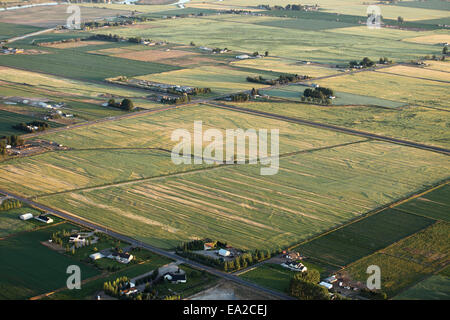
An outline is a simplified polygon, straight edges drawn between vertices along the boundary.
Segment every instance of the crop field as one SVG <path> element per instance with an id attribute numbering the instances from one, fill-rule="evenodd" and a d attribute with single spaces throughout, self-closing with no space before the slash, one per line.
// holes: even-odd
<path id="1" fill-rule="evenodd" d="M 450 187 L 448 184 L 444 186 L 424 195 L 412 200 L 402 204 L 396 208 L 400 210 L 431 218 L 445 221 L 450 222 L 450 205 L 449 201 L 450 197 Z"/>
<path id="2" fill-rule="evenodd" d="M 30 71 L 41 72 L 60 76 L 70 78 L 86 80 L 100 80 L 121 75 L 128 76 L 134 76 L 179 69 L 176 67 L 157 63 L 138 61 L 107 56 L 103 56 L 81 52 L 76 50 L 45 48 L 52 51 L 46 54 L 32 55 L 11 55 L 3 56 L 0 60 L 0 65 L 30 70 Z"/>
<path id="3" fill-rule="evenodd" d="M 287 293 L 289 289 L 289 285 L 291 280 L 296 272 L 288 270 L 284 268 L 279 265 L 268 263 L 247 272 L 239 276 L 244 279 L 258 284 L 264 287 L 267 287 L 278 291 Z"/>
<path id="4" fill-rule="evenodd" d="M 412 261 L 433 269 L 434 270 L 439 270 L 450 264 L 450 258 L 449 254 L 450 250 L 450 244 L 448 240 L 448 236 L 450 232 L 450 225 L 445 222 L 439 222 L 383 250 L 382 251 L 383 253 L 406 260 Z"/>
<path id="5" fill-rule="evenodd" d="M 450 72 L 450 63 L 448 62 L 442 61 L 438 61 L 428 60 L 424 62 L 428 65 L 424 68 L 428 69 L 440 71 L 445 72 Z"/>
<path id="6" fill-rule="evenodd" d="M 192 86 L 205 88 L 210 87 L 213 94 L 222 94 L 247 90 L 264 87 L 265 85 L 247 82 L 247 76 L 256 76 L 260 74 L 246 72 L 227 67 L 207 66 L 196 68 L 172 71 L 136 77 L 139 79 L 178 85 Z"/>
<path id="7" fill-rule="evenodd" d="M 394 66 L 394 67 L 382 70 L 390 74 L 399 75 L 413 77 L 417 77 L 425 79 L 441 81 L 445 82 L 450 83 L 450 73 L 443 71 L 432 70 L 423 68 L 419 68 L 404 66 Z"/>
<path id="8" fill-rule="evenodd" d="M 446 157 L 436 154 L 431 157 L 427 152 L 376 142 L 368 142 L 285 157 L 280 160 L 280 170 L 277 175 L 261 177 L 258 166 L 252 165 L 227 167 L 141 182 L 119 186 L 75 192 L 39 198 L 40 202 L 71 212 L 88 219 L 115 228 L 161 247 L 171 248 L 182 240 L 207 237 L 223 239 L 240 248 L 276 247 L 291 245 L 407 194 L 443 177 L 449 167 L 442 167 L 442 160 Z M 418 217 L 415 219 L 426 222 L 430 219 Z M 410 223 L 414 226 L 414 216 Z"/>
<path id="9" fill-rule="evenodd" d="M 161 151 L 145 149 L 101 149 L 62 151 L 48 153 L 2 162 L 0 166 L 0 180 L 3 187 L 24 195 L 33 195 L 58 192 L 86 187 L 115 183 L 122 181 L 133 180 L 182 172 L 193 169 L 194 165 L 185 165 L 175 166 L 172 162 L 170 153 Z M 115 167 L 110 167 L 113 162 Z"/>
<path id="10" fill-rule="evenodd" d="M 198 45 L 226 48 L 238 51 L 251 53 L 257 51 L 262 52 L 269 51 L 272 56 L 280 56 L 293 59 L 338 64 L 347 63 L 351 60 L 358 59 L 368 55 L 373 59 L 378 59 L 383 56 L 387 56 L 392 59 L 406 61 L 427 55 L 440 53 L 442 49 L 436 46 L 398 41 L 395 37 L 392 39 L 388 37 L 384 38 L 382 47 L 379 38 L 365 35 L 351 35 L 321 30 L 300 30 L 293 28 L 282 28 L 255 24 L 255 17 L 237 16 L 231 21 L 227 21 L 221 18 L 213 18 L 209 17 L 201 18 L 167 19 L 142 23 L 149 28 L 135 29 L 130 29 L 122 27 L 105 30 L 98 30 L 98 33 L 113 33 L 122 36 L 136 36 L 158 40 L 165 40 L 176 43 L 187 44 L 193 41 Z M 234 32 L 238 26 L 240 33 Z M 262 17 L 262 22 L 266 21 L 266 17 Z"/>
<path id="11" fill-rule="evenodd" d="M 68 5 L 55 5 L 51 6 L 41 6 L 30 8 L 26 8 L 19 10 L 4 11 L 0 13 L 0 22 L 29 25 L 45 28 L 50 28 L 59 25 L 64 25 L 70 14 L 66 12 Z M 81 7 L 81 22 L 120 15 L 125 14 L 130 14 L 130 12 L 126 10 L 113 10 L 109 9 Z"/>
<path id="12" fill-rule="evenodd" d="M 257 128 L 272 129 L 280 129 L 280 153 L 287 153 L 351 142 L 359 141 L 363 139 L 347 135 L 285 122 L 273 119 L 263 118 L 247 114 L 241 114 L 233 111 L 214 108 L 203 105 L 198 105 L 169 110 L 149 115 L 95 125 L 83 128 L 77 128 L 64 132 L 49 133 L 44 137 L 73 148 L 82 149 L 109 148 L 107 147 L 127 148 L 131 146 L 135 148 L 154 148 L 159 147 L 171 150 L 177 143 L 171 141 L 171 133 L 177 129 L 186 129 L 193 134 L 194 121 L 203 121 L 203 131 L 212 128 L 221 130 L 225 136 L 225 129 L 236 129 L 241 128 L 245 130 L 252 128 Z"/>
<path id="13" fill-rule="evenodd" d="M 22 35 L 34 32 L 41 30 L 41 29 L 42 28 L 25 25 L 15 24 L 0 22 L 0 40 L 3 40 Z"/>
<path id="14" fill-rule="evenodd" d="M 443 33 L 441 34 L 435 34 L 422 36 L 411 38 L 404 39 L 404 41 L 419 43 L 430 44 L 435 44 L 446 43 L 450 42 L 450 35 L 447 33 Z"/>
<path id="15" fill-rule="evenodd" d="M 34 229 L 37 225 L 31 221 L 23 221 L 19 219 L 19 216 L 26 213 L 31 213 L 35 216 L 41 214 L 41 212 L 35 209 L 27 207 L 18 208 L 2 211 L 0 211 L 0 238 L 16 233 L 24 231 L 28 231 Z"/>
<path id="16" fill-rule="evenodd" d="M 16 113 L 0 110 L 0 136 L 16 135 L 25 133 L 23 131 L 17 130 L 12 127 L 13 126 L 23 122 L 31 122 L 37 120 L 36 118 Z M 51 127 L 57 127 L 61 125 L 59 125 L 53 122 L 48 122 Z"/>
<path id="17" fill-rule="evenodd" d="M 372 265 L 378 265 L 382 271 L 381 274 L 381 290 L 387 294 L 389 299 L 391 298 L 409 286 L 421 280 L 426 277 L 430 270 L 423 266 L 417 263 L 380 253 L 375 254 L 364 258 L 351 265 L 340 273 L 349 275 L 353 281 L 358 281 L 365 283 L 368 276 L 366 272 L 367 268 Z"/>
<path id="18" fill-rule="evenodd" d="M 418 283 L 412 287 L 402 292 L 398 295 L 394 297 L 394 300 L 450 300 L 450 278 L 445 276 L 438 275 L 434 275 Z"/>
<path id="19" fill-rule="evenodd" d="M 66 270 L 69 265 L 76 264 L 80 266 L 82 279 L 90 278 L 98 274 L 98 271 L 79 262 L 67 256 L 52 250 L 39 243 L 50 239 L 53 232 L 66 228 L 67 229 L 72 226 L 66 223 L 60 225 L 20 234 L 0 241 L 0 253 L 2 257 L 9 257 L 0 264 L 1 274 L 9 276 L 0 278 L 0 299 L 25 299 L 66 286 L 67 275 Z M 32 261 L 33 265 L 29 265 Z"/>
<path id="20" fill-rule="evenodd" d="M 450 134 L 448 128 L 447 111 L 433 109 L 421 107 L 381 108 L 362 106 L 336 106 L 330 107 L 287 102 L 261 102 L 239 103 L 232 102 L 233 105 L 241 106 L 245 108 L 278 114 L 350 128 L 372 133 L 384 135 L 391 137 L 403 138 L 407 140 L 425 143 L 437 146 L 446 147 L 450 147 Z"/>
<path id="21" fill-rule="evenodd" d="M 232 65 L 237 66 L 264 70 L 265 71 L 269 70 L 269 71 L 281 73 L 286 73 L 304 75 L 308 75 L 312 77 L 318 77 L 330 75 L 340 73 L 339 69 L 326 68 L 321 66 L 313 65 L 308 65 L 294 61 L 277 58 L 267 57 L 263 59 L 250 59 L 239 61 L 233 62 Z"/>
<path id="22" fill-rule="evenodd" d="M 382 72 L 365 72 L 317 81 L 322 86 L 329 87 L 336 90 L 356 94 L 365 95 L 417 105 L 437 107 L 441 108 L 448 109 L 447 101 L 450 99 L 450 83 L 444 83 L 436 81 L 419 79 L 406 76 L 393 75 Z M 417 68 L 417 77 L 420 77 L 422 70 Z"/>
<path id="23" fill-rule="evenodd" d="M 392 243 L 398 240 L 430 225 L 433 220 L 405 213 L 392 209 L 387 209 L 377 214 L 361 220 L 306 243 L 298 248 L 302 254 L 337 265 L 344 266 L 387 246 Z"/>

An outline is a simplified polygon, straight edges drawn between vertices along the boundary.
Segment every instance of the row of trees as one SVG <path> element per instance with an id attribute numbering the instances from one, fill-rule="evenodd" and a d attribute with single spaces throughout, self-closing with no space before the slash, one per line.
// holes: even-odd
<path id="1" fill-rule="evenodd" d="M 243 253 L 242 255 L 238 256 L 231 260 L 224 261 L 223 266 L 223 270 L 226 272 L 235 271 L 246 268 L 258 262 L 271 258 L 272 254 L 270 251 L 256 250 L 252 252 Z"/>
<path id="2" fill-rule="evenodd" d="M 0 203 L 0 211 L 3 211 L 18 208 L 22 207 L 22 202 L 18 201 L 20 200 L 14 199 L 9 198 L 4 200 Z"/>
<path id="3" fill-rule="evenodd" d="M 292 83 L 304 80 L 310 79 L 310 77 L 306 75 L 300 76 L 297 74 L 282 74 L 284 75 L 280 75 L 277 79 L 265 79 L 264 77 L 260 76 L 253 76 L 255 77 L 249 76 L 247 77 L 247 81 L 250 82 L 264 84 L 268 85 L 285 84 Z"/>
<path id="4" fill-rule="evenodd" d="M 6 152 L 7 148 L 7 145 L 9 145 L 13 147 L 17 147 L 22 145 L 24 144 L 24 140 L 20 137 L 16 135 L 12 135 L 10 136 L 4 136 L 0 138 L 0 155 L 4 156 L 8 153 Z"/>
<path id="5" fill-rule="evenodd" d="M 112 297 L 116 297 L 119 298 L 120 296 L 120 291 L 130 288 L 130 280 L 125 276 L 121 277 L 120 277 L 113 281 L 105 282 L 103 286 L 103 289 L 106 294 Z"/>
<path id="6" fill-rule="evenodd" d="M 275 5 L 272 7 L 269 5 L 259 5 L 258 7 L 262 9 L 269 10 L 284 10 L 301 11 L 316 10 L 320 7 L 316 4 L 317 5 L 309 5 L 293 4 L 289 4 L 284 7 L 279 5 Z"/>
<path id="7" fill-rule="evenodd" d="M 13 126 L 14 129 L 23 131 L 31 133 L 37 131 L 43 131 L 49 128 L 49 124 L 45 122 L 39 121 L 32 121 L 34 122 L 25 123 L 21 123 Z"/>
<path id="8" fill-rule="evenodd" d="M 132 111 L 135 107 L 133 103 L 130 99 L 125 98 L 119 103 L 114 100 L 116 99 L 110 99 L 108 102 L 108 106 L 122 109 L 126 111 Z"/>
<path id="9" fill-rule="evenodd" d="M 191 97 L 188 94 L 184 93 L 183 95 L 175 98 L 176 97 L 163 96 L 160 100 L 161 103 L 170 104 L 180 104 L 187 103 L 191 101 Z"/>
<path id="10" fill-rule="evenodd" d="M 352 61 L 351 60 L 349 64 L 350 68 L 354 68 L 358 67 L 365 68 L 371 67 L 375 65 L 375 61 L 374 63 L 370 58 L 366 57 L 365 57 L 359 62 L 355 60 Z"/>

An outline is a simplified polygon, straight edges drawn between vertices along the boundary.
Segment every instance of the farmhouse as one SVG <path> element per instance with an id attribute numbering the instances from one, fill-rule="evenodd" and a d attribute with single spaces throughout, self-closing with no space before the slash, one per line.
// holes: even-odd
<path id="1" fill-rule="evenodd" d="M 293 271 L 304 272 L 306 272 L 308 268 L 301 263 L 296 262 L 292 261 L 290 261 L 288 262 L 282 263 L 281 266 L 282 266 L 289 269 Z"/>
<path id="2" fill-rule="evenodd" d="M 114 259 L 119 262 L 125 264 L 127 264 L 133 260 L 134 256 L 127 252 L 127 253 L 114 252 L 108 256 L 108 258 L 113 259 Z"/>
<path id="3" fill-rule="evenodd" d="M 98 252 L 97 253 L 91 254 L 89 257 L 93 260 L 97 260 L 105 257 L 104 256 L 102 253 Z"/>
<path id="4" fill-rule="evenodd" d="M 172 283 L 177 283 L 175 284 L 181 283 L 185 283 L 187 282 L 187 278 L 185 273 L 181 274 L 182 273 L 172 273 L 170 272 L 164 275 L 164 279 L 169 281 Z"/>
<path id="5" fill-rule="evenodd" d="M 53 222 L 53 219 L 45 215 L 40 215 L 36 217 L 33 218 L 44 223 L 49 224 Z"/>
<path id="6" fill-rule="evenodd" d="M 204 243 L 204 250 L 210 250 L 214 249 L 215 245 L 214 243 Z"/>
<path id="7" fill-rule="evenodd" d="M 25 213 L 27 214 L 23 214 L 19 216 L 20 219 L 25 221 L 26 220 L 32 219 L 33 218 L 33 214 L 31 213 Z"/>
<path id="8" fill-rule="evenodd" d="M 219 255 L 223 257 L 229 257 L 231 256 L 231 252 L 228 250 L 224 249 L 220 249 L 218 252 Z"/>

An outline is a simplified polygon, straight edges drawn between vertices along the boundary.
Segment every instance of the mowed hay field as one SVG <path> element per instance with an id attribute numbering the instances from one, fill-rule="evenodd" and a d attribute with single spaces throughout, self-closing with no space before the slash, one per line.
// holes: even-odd
<path id="1" fill-rule="evenodd" d="M 13 126 L 24 122 L 26 123 L 38 120 L 37 119 L 29 116 L 16 113 L 0 110 L 0 137 L 4 136 L 13 135 L 19 135 L 24 133 L 23 131 L 14 129 Z M 61 125 L 50 122 L 46 122 L 52 127 L 57 127 Z"/>
<path id="2" fill-rule="evenodd" d="M 445 221 L 450 222 L 450 205 L 449 201 L 450 197 L 450 187 L 448 184 L 431 192 L 409 201 L 402 204 L 397 208 L 400 210 L 431 218 Z"/>
<path id="3" fill-rule="evenodd" d="M 271 56 L 279 56 L 299 60 L 304 60 L 324 63 L 341 64 L 369 55 L 372 59 L 377 60 L 384 55 L 396 61 L 406 61 L 427 55 L 440 53 L 442 48 L 431 45 L 398 41 L 398 37 L 390 38 L 388 34 L 381 43 L 379 37 L 372 37 L 365 34 L 357 35 L 342 34 L 325 30 L 299 30 L 297 24 L 289 28 L 258 24 L 258 18 L 241 15 L 234 17 L 232 22 L 213 16 L 177 19 L 167 19 L 142 23 L 149 28 L 130 29 L 122 27 L 96 31 L 105 34 L 111 33 L 126 37 L 135 36 L 167 41 L 180 44 L 188 44 L 192 41 L 196 44 L 211 47 L 228 48 L 232 50 L 249 53 L 269 51 Z M 266 16 L 259 19 L 263 23 L 267 21 Z M 279 19 L 281 24 L 284 19 Z"/>
<path id="4" fill-rule="evenodd" d="M 272 176 L 261 176 L 258 165 L 241 165 L 159 179 L 116 187 L 89 190 L 39 198 L 40 202 L 75 214 L 82 217 L 105 225 L 163 248 L 171 248 L 183 240 L 208 237 L 227 241 L 234 246 L 245 249 L 264 248 L 275 248 L 291 245 L 353 218 L 372 209 L 393 201 L 446 176 L 449 167 L 445 156 L 380 142 L 365 142 L 357 144 L 290 156 L 281 159 L 279 174 Z"/>
<path id="5" fill-rule="evenodd" d="M 57 252 L 41 244 L 41 242 L 46 241 L 51 238 L 52 233 L 62 229 L 71 230 L 74 226 L 65 222 L 64 224 L 29 232 L 19 234 L 9 238 L 0 241 L 0 255 L 8 258 L 2 259 L 0 266 L 0 271 L 2 275 L 7 275 L 0 279 L 0 299 L 4 300 L 15 299 L 27 299 L 34 296 L 52 291 L 66 286 L 66 282 L 68 275 L 66 272 L 68 266 L 73 265 L 78 265 L 81 269 L 81 274 L 82 280 L 92 277 L 100 273 L 97 270 L 77 261 L 70 257 Z"/>
<path id="6" fill-rule="evenodd" d="M 326 76 L 340 73 L 339 69 L 326 68 L 321 66 L 313 65 L 308 65 L 304 63 L 300 63 L 295 61 L 278 58 L 266 57 L 262 59 L 250 59 L 239 61 L 233 62 L 232 65 L 237 66 L 264 70 L 265 71 L 271 71 L 275 72 L 292 74 L 307 75 L 313 77 L 317 77 Z"/>
<path id="7" fill-rule="evenodd" d="M 337 91 L 340 91 L 370 96 L 407 103 L 414 105 L 420 105 L 450 109 L 445 101 L 450 101 L 450 83 L 445 83 L 436 81 L 419 79 L 408 76 L 402 76 L 373 71 L 374 72 L 364 72 L 333 78 L 317 81 L 322 86 L 332 88 Z M 421 69 L 417 68 L 416 76 L 421 77 Z"/>
<path id="8" fill-rule="evenodd" d="M 112 122 L 108 122 L 83 128 L 76 128 L 69 131 L 45 134 L 46 139 L 55 141 L 69 147 L 78 149 L 114 147 L 118 148 L 143 147 L 152 148 L 159 147 L 171 150 L 179 141 L 171 141 L 172 132 L 177 129 L 187 129 L 193 136 L 194 121 L 203 121 L 203 133 L 208 129 L 219 129 L 225 135 L 225 129 L 257 129 L 261 128 L 269 130 L 269 135 L 271 129 L 280 129 L 280 153 L 286 153 L 364 140 L 363 139 L 347 135 L 267 118 L 209 107 L 204 105 L 196 105 L 163 111 L 150 115 L 141 116 Z M 205 146 L 210 143 L 203 142 Z"/>
<path id="9" fill-rule="evenodd" d="M 369 217 L 368 217 L 306 243 L 298 248 L 301 253 L 309 257 L 315 258 L 327 263 L 329 263 L 339 266 L 344 266 L 385 247 L 400 239 L 428 226 L 434 222 L 434 220 L 409 214 L 392 209 L 388 209 Z"/>
<path id="10" fill-rule="evenodd" d="M 382 71 L 390 74 L 421 78 L 430 80 L 434 80 L 446 82 L 450 83 L 450 73 L 443 71 L 432 70 L 423 68 L 419 68 L 406 66 L 396 66 L 389 68 L 385 69 Z"/>
<path id="11" fill-rule="evenodd" d="M 213 94 L 223 94 L 249 90 L 253 88 L 260 88 L 266 86 L 261 84 L 247 82 L 246 78 L 249 76 L 255 76 L 260 75 L 255 73 L 241 71 L 230 67 L 205 66 L 195 68 L 179 70 L 147 75 L 137 77 L 135 78 L 146 80 L 169 84 L 189 86 L 204 88 L 211 88 Z"/>
<path id="12" fill-rule="evenodd" d="M 411 141 L 418 142 L 443 147 L 450 147 L 450 138 L 448 112 L 446 111 L 414 106 L 403 107 L 399 108 L 381 108 L 365 106 L 335 106 L 331 107 L 287 102 L 260 102 L 238 103 L 234 102 L 230 104 L 250 109 L 261 111 L 329 124 L 397 138 L 402 138 Z"/>

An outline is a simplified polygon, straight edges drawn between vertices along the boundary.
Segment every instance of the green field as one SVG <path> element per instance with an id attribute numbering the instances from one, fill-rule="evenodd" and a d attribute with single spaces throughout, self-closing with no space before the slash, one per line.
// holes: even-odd
<path id="1" fill-rule="evenodd" d="M 448 129 L 449 123 L 446 111 L 420 107 L 381 108 L 365 106 L 321 106 L 289 102 L 264 102 L 234 103 L 233 101 L 232 105 L 240 106 L 245 108 L 298 118 L 323 123 L 330 124 L 391 137 L 400 138 L 411 141 L 424 143 L 441 147 L 450 147 L 450 133 Z"/>
<path id="2" fill-rule="evenodd" d="M 4 136 L 13 135 L 20 135 L 26 133 L 23 131 L 14 129 L 12 126 L 22 123 L 26 123 L 38 120 L 40 121 L 42 120 L 36 118 L 16 113 L 0 110 L 0 137 Z M 46 122 L 52 127 L 57 127 L 61 125 L 59 125 L 53 122 Z"/>
<path id="3" fill-rule="evenodd" d="M 433 275 L 410 288 L 402 292 L 393 298 L 396 300 L 450 300 L 450 278 L 448 277 L 437 275 Z"/>
<path id="4" fill-rule="evenodd" d="M 35 32 L 36 32 L 43 29 L 38 27 L 32 26 L 15 24 L 0 22 L 0 40 L 5 40 L 10 38 L 19 36 L 30 33 Z"/>
<path id="5" fill-rule="evenodd" d="M 0 280 L 0 299 L 25 299 L 57 289 L 66 286 L 66 282 L 68 275 L 66 272 L 67 267 L 71 265 L 76 265 L 80 266 L 82 279 L 87 279 L 100 273 L 98 271 L 75 260 L 69 257 L 52 250 L 39 243 L 50 239 L 52 233 L 63 228 L 71 228 L 70 224 L 63 224 L 61 225 L 20 234 L 4 240 L 0 240 L 0 255 L 5 258 L 0 265 L 0 271 L 3 276 Z"/>
<path id="6" fill-rule="evenodd" d="M 19 216 L 26 213 L 31 213 L 36 216 L 42 213 L 35 209 L 27 207 L 23 207 L 2 211 L 0 211 L 0 238 L 16 233 L 24 231 L 28 231 L 33 229 L 42 224 L 35 220 L 27 221 L 23 221 L 19 219 Z"/>
<path id="7" fill-rule="evenodd" d="M 405 196 L 445 176 L 449 168 L 438 166 L 445 156 L 379 142 L 367 142 L 286 157 L 280 159 L 280 170 L 276 176 L 260 176 L 260 167 L 253 165 L 244 165 L 200 171 L 194 173 L 133 183 L 128 185 L 74 192 L 39 198 L 41 202 L 108 226 L 163 248 L 170 248 L 192 237 L 222 239 L 236 247 L 249 249 L 262 248 L 277 248 L 294 244 L 375 208 Z M 398 216 L 408 216 L 408 223 L 402 220 L 407 232 L 413 232 L 428 225 L 429 219 L 399 213 Z"/>
<path id="8" fill-rule="evenodd" d="M 378 38 L 365 35 L 349 35 L 321 30 L 300 30 L 294 27 L 290 28 L 260 25 L 256 24 L 257 19 L 241 15 L 234 17 L 232 22 L 219 16 L 201 18 L 167 19 L 143 23 L 149 28 L 108 28 L 108 30 L 98 30 L 98 32 L 107 34 L 112 33 L 124 36 L 138 36 L 146 38 L 150 37 L 156 40 L 166 40 L 171 42 L 187 44 L 193 41 L 198 45 L 203 45 L 211 47 L 226 47 L 237 51 L 252 53 L 256 51 L 263 52 L 267 50 L 274 56 L 319 62 L 338 64 L 347 63 L 353 59 L 360 59 L 369 54 L 370 58 L 377 59 L 383 56 L 387 56 L 396 60 L 409 60 L 429 54 L 439 54 L 439 49 L 435 46 L 403 42 L 390 38 L 387 32 L 382 47 Z M 267 22 L 267 17 L 261 17 L 261 23 Z M 239 27 L 239 32 L 234 31 Z M 231 37 L 224 35 L 234 35 Z M 294 26 L 298 23 L 294 22 Z"/>
<path id="9" fill-rule="evenodd" d="M 402 240 L 395 244 L 383 250 L 383 252 L 389 255 L 398 257 L 402 259 L 412 261 L 431 268 L 438 270 L 442 269 L 449 263 L 450 259 L 449 255 L 450 249 L 450 244 L 448 240 L 448 236 L 450 231 L 450 224 L 443 222 L 439 222 L 417 233 L 412 236 Z"/>
<path id="10" fill-rule="evenodd" d="M 449 222 L 450 222 L 450 205 L 448 201 L 450 197 L 450 187 L 448 184 L 444 186 L 411 201 L 409 201 L 397 207 L 400 210 L 435 219 L 443 220 Z"/>
<path id="11" fill-rule="evenodd" d="M 282 292 L 287 293 L 289 289 L 289 285 L 291 280 L 296 272 L 286 269 L 281 266 L 276 264 L 266 263 L 239 276 L 240 277 L 251 282 L 258 284 L 264 287 L 270 288 Z"/>
<path id="12" fill-rule="evenodd" d="M 86 53 L 74 50 L 56 49 L 44 48 L 50 52 L 46 54 L 26 55 L 11 55 L 3 56 L 0 61 L 0 65 L 19 68 L 37 72 L 41 72 L 69 78 L 100 81 L 106 78 L 115 77 L 120 75 L 129 76 L 135 76 L 179 69 L 173 66 L 156 63 L 136 61 L 132 60 Z"/>
<path id="13" fill-rule="evenodd" d="M 297 249 L 304 255 L 337 265 L 344 266 L 352 262 L 362 258 L 393 243 L 430 225 L 434 221 L 429 219 L 405 213 L 392 209 L 388 209 L 381 212 L 356 222 L 299 246 Z"/>
<path id="14" fill-rule="evenodd" d="M 342 271 L 340 273 L 349 275 L 353 281 L 360 281 L 365 284 L 369 275 L 366 272 L 368 267 L 372 265 L 380 266 L 381 272 L 381 290 L 387 294 L 390 299 L 403 290 L 426 277 L 430 270 L 419 264 L 406 260 L 380 253 L 376 253 L 376 254 L 363 258 Z"/>

